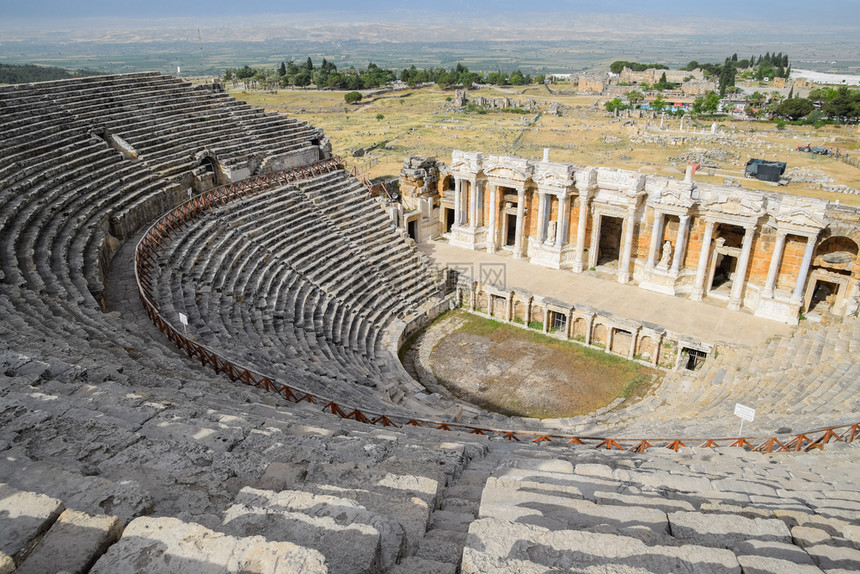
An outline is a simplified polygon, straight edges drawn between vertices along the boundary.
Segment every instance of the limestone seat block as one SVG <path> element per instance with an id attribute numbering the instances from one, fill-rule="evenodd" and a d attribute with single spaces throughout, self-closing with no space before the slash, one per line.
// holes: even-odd
<path id="1" fill-rule="evenodd" d="M 213 574 L 217 573 L 278 574 L 323 574 L 328 572 L 324 557 L 318 551 L 305 548 L 289 542 L 271 542 L 260 536 L 237 537 L 214 531 L 194 523 L 187 523 L 175 518 L 165 517 L 158 518 L 142 517 L 130 522 L 120 539 L 96 563 L 90 573 L 95 574 L 135 574 L 141 572 L 152 574 Z"/>

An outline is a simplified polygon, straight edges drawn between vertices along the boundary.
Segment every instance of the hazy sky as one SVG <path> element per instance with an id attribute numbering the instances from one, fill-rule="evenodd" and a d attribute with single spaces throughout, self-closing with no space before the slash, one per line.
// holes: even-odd
<path id="1" fill-rule="evenodd" d="M 860 0 L 827 0 L 823 3 L 806 0 L 720 0 L 716 1 L 686 0 L 549 0 L 539 3 L 516 0 L 436 0 L 432 1 L 380 0 L 365 2 L 354 0 L 327 0 L 321 2 L 270 0 L 211 0 L 203 1 L 147 0 L 140 2 L 127 2 L 112 0 L 1 0 L 0 5 L 0 18 L 54 19 L 103 17 L 120 18 L 216 17 L 241 15 L 305 13 L 322 10 L 356 15 L 357 19 L 370 14 L 381 19 L 401 20 L 410 13 L 422 13 L 473 15 L 492 13 L 501 17 L 519 18 L 542 13 L 586 13 L 663 15 L 667 18 L 712 16 L 727 20 L 771 20 L 801 22 L 818 25 L 831 23 L 842 26 L 860 26 Z"/>

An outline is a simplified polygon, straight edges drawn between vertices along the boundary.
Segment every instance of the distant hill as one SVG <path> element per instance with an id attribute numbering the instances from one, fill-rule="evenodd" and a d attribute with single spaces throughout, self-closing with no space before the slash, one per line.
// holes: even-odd
<path id="1" fill-rule="evenodd" d="M 86 76 L 98 75 L 98 72 L 86 70 L 70 70 L 58 67 L 33 65 L 34 64 L 20 65 L 16 65 L 0 64 L 0 84 L 9 84 L 26 83 L 48 81 L 64 79 Z"/>

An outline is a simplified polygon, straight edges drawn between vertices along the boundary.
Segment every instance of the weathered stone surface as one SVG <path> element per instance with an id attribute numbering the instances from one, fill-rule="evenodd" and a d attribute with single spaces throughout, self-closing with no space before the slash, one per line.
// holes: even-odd
<path id="1" fill-rule="evenodd" d="M 852 548 L 831 546 L 824 544 L 807 547 L 806 550 L 820 568 L 830 574 L 844 574 L 860 572 L 860 550 Z"/>
<path id="2" fill-rule="evenodd" d="M 790 529 L 793 542 L 797 545 L 804 548 L 818 544 L 825 543 L 830 539 L 830 535 L 825 531 L 818 528 L 803 526 L 796 526 Z"/>
<path id="3" fill-rule="evenodd" d="M 150 574 L 194 574 L 223 572 L 249 574 L 322 574 L 328 572 L 323 556 L 317 551 L 286 542 L 267 541 L 263 536 L 237 537 L 213 531 L 193 523 L 186 523 L 174 518 L 157 518 L 143 517 L 134 520 L 126 528 L 121 539 L 98 560 L 90 572 L 94 574 L 137 574 L 144 571 Z"/>
<path id="4" fill-rule="evenodd" d="M 737 557 L 739 564 L 743 569 L 743 574 L 784 574 L 790 572 L 793 574 L 821 574 L 822 571 L 817 567 L 811 564 L 799 564 L 789 561 L 768 557 L 743 555 Z"/>
<path id="5" fill-rule="evenodd" d="M 438 530 L 428 531 L 427 535 L 419 543 L 418 557 L 435 561 L 453 564 L 458 564 L 461 558 L 463 546 L 467 537 L 467 533 L 455 531 Z"/>
<path id="6" fill-rule="evenodd" d="M 391 570 L 391 574 L 456 574 L 457 568 L 456 564 L 445 563 L 414 557 L 410 557 L 403 560 Z"/>
<path id="7" fill-rule="evenodd" d="M 13 559 L 9 556 L 4 553 L 0 552 L 0 574 L 12 574 L 15 570 L 15 563 Z"/>
<path id="8" fill-rule="evenodd" d="M 537 525 L 553 530 L 585 529 L 601 525 L 607 525 L 615 529 L 636 528 L 644 527 L 656 534 L 668 534 L 668 524 L 665 512 L 655 509 L 630 506 L 598 505 L 589 501 L 531 491 L 523 482 L 507 482 L 503 479 L 494 479 L 490 478 L 485 487 L 480 509 L 480 517 Z M 508 487 L 526 486 L 522 489 Z"/>
<path id="9" fill-rule="evenodd" d="M 705 514 L 694 512 L 675 512 L 668 515 L 672 535 L 684 541 L 708 546 L 731 547 L 739 543 L 754 539 L 787 543 L 791 542 L 790 532 L 783 522 L 777 519 L 751 519 L 736 515 L 714 514 Z"/>
<path id="10" fill-rule="evenodd" d="M 304 547 L 316 549 L 324 555 L 331 572 L 343 574 L 370 574 L 380 569 L 380 533 L 368 524 L 345 521 L 341 523 L 336 512 L 333 516 L 314 516 L 298 511 L 291 511 L 245 504 L 236 504 L 227 509 L 224 515 L 224 531 L 236 536 L 264 535 L 268 540 L 289 541 Z M 343 506 L 346 513 L 348 507 Z M 325 513 L 325 508 L 319 508 Z"/>
<path id="11" fill-rule="evenodd" d="M 843 537 L 848 540 L 853 544 L 856 549 L 860 549 L 860 526 L 856 525 L 846 525 L 843 529 Z"/>
<path id="12" fill-rule="evenodd" d="M 575 474 L 607 479 L 614 479 L 612 468 L 606 465 L 589 463 L 584 463 L 575 465 Z"/>
<path id="13" fill-rule="evenodd" d="M 777 559 L 797 564 L 814 564 L 809 555 L 801 548 L 793 544 L 787 544 L 779 542 L 772 542 L 756 540 L 750 540 L 746 542 L 739 543 L 732 548 L 737 556 L 745 555 L 758 556 Z"/>
<path id="14" fill-rule="evenodd" d="M 727 550 L 690 545 L 679 546 L 648 545 L 637 539 L 617 535 L 578 531 L 551 531 L 535 526 L 503 522 L 493 519 L 479 519 L 471 525 L 460 571 L 471 574 L 546 573 L 564 571 L 589 572 L 664 572 L 729 573 L 740 574 L 741 570 L 733 553 Z"/>
<path id="15" fill-rule="evenodd" d="M 655 509 L 667 513 L 678 511 L 694 511 L 695 509 L 692 504 L 684 500 L 676 500 L 654 496 L 638 495 L 638 496 L 614 493 L 615 492 L 595 492 L 595 500 L 601 504 L 607 504 L 623 506 L 629 505 Z"/>
<path id="16" fill-rule="evenodd" d="M 94 516 L 68 509 L 62 513 L 54 524 L 18 569 L 16 574 L 41 574 L 47 572 L 67 571 L 72 574 L 81 574 L 87 572 L 94 562 L 119 538 L 122 531 L 122 522 L 117 516 Z"/>
<path id="17" fill-rule="evenodd" d="M 371 513 L 355 501 L 340 497 L 289 490 L 276 492 L 245 487 L 239 492 L 234 500 L 236 504 L 276 511 L 284 511 L 301 513 L 314 518 L 331 518 L 340 528 L 352 525 L 368 525 L 377 532 L 379 537 L 381 568 L 388 569 L 395 563 L 405 548 L 405 537 L 403 529 L 398 523 L 383 515 Z M 311 547 L 316 547 L 311 544 L 302 544 Z M 330 564 L 335 564 L 329 559 Z"/>
<path id="18" fill-rule="evenodd" d="M 0 552 L 13 557 L 18 561 L 31 550 L 31 544 L 36 536 L 44 532 L 55 522 L 64 509 L 63 503 L 59 500 L 38 493 L 19 491 L 5 484 L 0 484 Z"/>
<path id="19" fill-rule="evenodd" d="M 713 490 L 710 480 L 705 478 L 686 476 L 674 475 L 667 472 L 659 471 L 653 473 L 635 472 L 637 473 L 629 472 L 630 480 L 635 483 L 640 485 L 644 490 L 663 489 L 669 489 L 684 492 L 707 492 Z"/>

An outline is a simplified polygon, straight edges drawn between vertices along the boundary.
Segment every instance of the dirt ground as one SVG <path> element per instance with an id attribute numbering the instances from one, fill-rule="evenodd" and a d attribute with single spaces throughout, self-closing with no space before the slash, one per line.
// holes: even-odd
<path id="1" fill-rule="evenodd" d="M 462 310 L 445 316 L 446 324 L 435 328 L 451 329 L 451 333 L 436 344 L 429 357 L 435 378 L 457 397 L 487 409 L 504 414 L 540 418 L 568 417 L 588 413 L 606 405 L 619 396 L 639 396 L 660 376 L 658 371 L 613 355 L 473 315 Z"/>
<path id="2" fill-rule="evenodd" d="M 489 98 L 510 97 L 517 101 L 534 100 L 542 111 L 523 114 L 489 111 L 484 114 L 453 109 L 449 100 L 455 91 L 429 87 L 366 97 L 359 106 L 345 105 L 342 92 L 322 92 L 306 90 L 281 90 L 277 93 L 232 91 L 231 95 L 272 111 L 289 114 L 323 128 L 332 141 L 334 151 L 365 171 L 371 177 L 398 177 L 405 156 L 433 156 L 449 161 L 453 149 L 540 159 L 543 148 L 551 147 L 551 159 L 582 165 L 602 165 L 681 178 L 689 158 L 705 156 L 696 181 L 723 184 L 727 179 L 749 189 L 762 189 L 824 198 L 860 207 L 860 196 L 823 190 L 822 184 L 841 185 L 860 189 L 860 169 L 833 158 L 795 151 L 798 146 L 808 144 L 836 149 L 860 158 L 860 128 L 856 126 L 788 126 L 779 131 L 773 123 L 724 121 L 717 124 L 718 137 L 710 135 L 710 123 L 693 123 L 685 117 L 683 133 L 680 120 L 666 117 L 662 131 L 657 131 L 661 119 L 615 117 L 604 111 L 601 105 L 606 96 L 566 95 L 551 94 L 543 85 L 523 88 L 488 88 L 468 92 L 469 97 L 481 95 Z M 794 181 L 785 187 L 743 178 L 743 168 L 749 158 L 785 161 L 791 169 L 803 169 L 806 181 Z M 354 149 L 385 143 L 359 159 L 351 157 Z M 559 116 L 545 113 L 550 101 L 563 105 Z"/>

